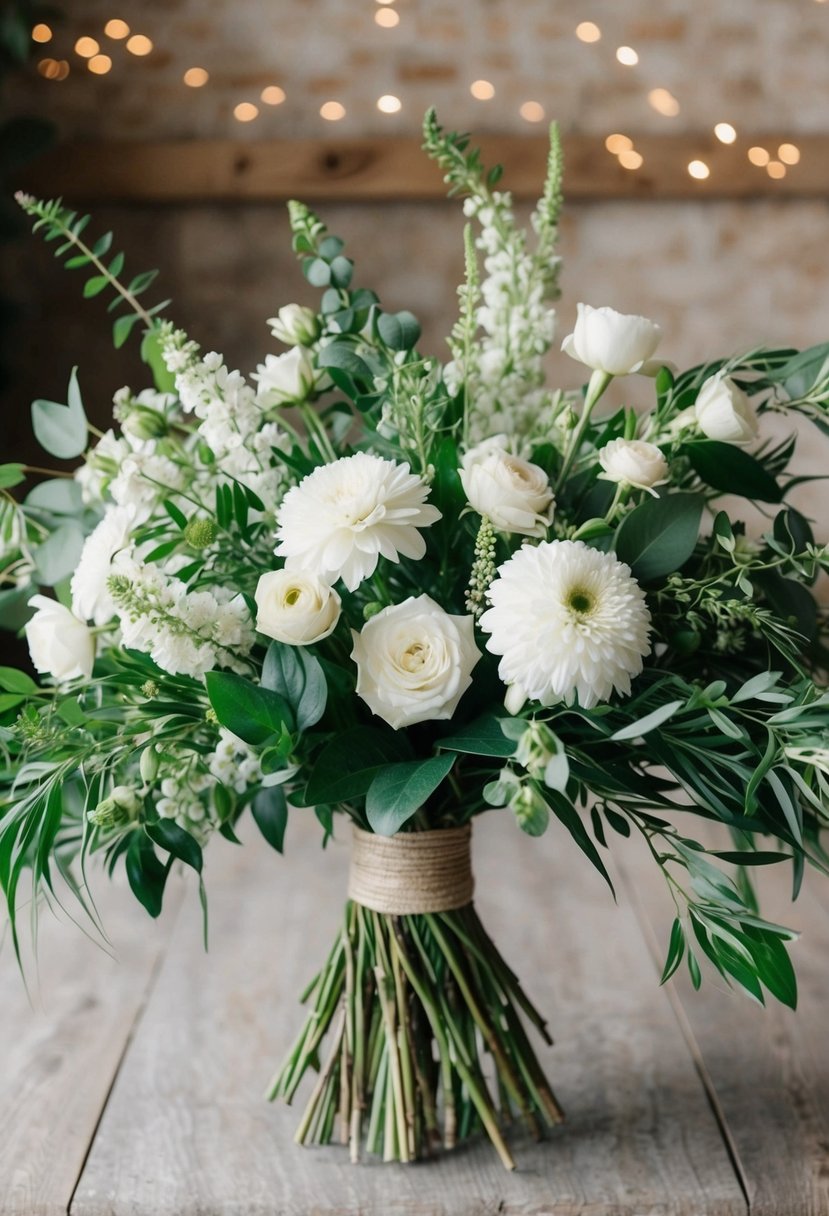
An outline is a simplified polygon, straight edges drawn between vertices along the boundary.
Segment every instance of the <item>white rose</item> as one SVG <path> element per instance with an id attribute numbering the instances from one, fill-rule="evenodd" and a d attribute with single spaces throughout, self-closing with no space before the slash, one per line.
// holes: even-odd
<path id="1" fill-rule="evenodd" d="M 302 346 L 296 346 L 279 356 L 268 354 L 264 364 L 259 364 L 252 378 L 259 383 L 257 395 L 260 402 L 268 406 L 288 404 L 305 400 L 314 386 L 315 378 L 314 370 L 309 353 Z"/>
<path id="2" fill-rule="evenodd" d="M 66 681 L 80 676 L 91 677 L 95 655 L 94 637 L 89 628 L 68 609 L 56 601 L 41 595 L 36 595 L 28 603 L 37 610 L 24 628 L 32 661 L 38 673 L 52 676 L 59 681 Z"/>
<path id="3" fill-rule="evenodd" d="M 661 327 L 644 317 L 619 313 L 608 307 L 596 308 L 580 303 L 574 332 L 566 337 L 562 344 L 562 351 L 593 369 L 612 376 L 626 375 L 634 372 L 655 373 L 662 364 L 649 362 L 661 338 Z"/>
<path id="4" fill-rule="evenodd" d="M 287 345 L 292 346 L 300 345 L 305 346 L 310 345 L 319 336 L 320 330 L 317 315 L 309 308 L 294 303 L 286 305 L 279 309 L 277 316 L 268 320 L 273 336 Z"/>
<path id="5" fill-rule="evenodd" d="M 553 495 L 546 473 L 538 466 L 512 455 L 506 451 L 507 436 L 498 435 L 471 448 L 462 458 L 459 476 L 468 501 L 475 511 L 491 520 L 494 526 L 502 531 L 544 538 L 551 514 Z"/>
<path id="6" fill-rule="evenodd" d="M 335 591 L 311 572 L 283 570 L 266 573 L 260 577 L 254 597 L 258 610 L 256 625 L 258 631 L 278 641 L 291 645 L 308 645 L 318 642 L 332 633 L 340 617 L 341 599 Z"/>
<path id="7" fill-rule="evenodd" d="M 384 609 L 368 621 L 359 634 L 352 631 L 354 645 L 352 656 L 358 667 L 357 692 L 373 712 L 395 729 L 423 721 L 451 718 L 461 698 L 471 683 L 471 672 L 481 656 L 475 644 L 473 616 L 451 616 L 426 594 Z"/>
<path id="8" fill-rule="evenodd" d="M 694 408 L 697 423 L 704 434 L 710 439 L 739 444 L 747 444 L 757 437 L 759 426 L 755 410 L 748 396 L 727 376 L 721 372 L 704 381 L 697 397 Z"/>
<path id="9" fill-rule="evenodd" d="M 619 438 L 608 443 L 598 452 L 598 459 L 603 471 L 600 477 L 609 481 L 646 490 L 655 495 L 653 487 L 666 483 L 669 466 L 658 446 L 649 442 Z"/>

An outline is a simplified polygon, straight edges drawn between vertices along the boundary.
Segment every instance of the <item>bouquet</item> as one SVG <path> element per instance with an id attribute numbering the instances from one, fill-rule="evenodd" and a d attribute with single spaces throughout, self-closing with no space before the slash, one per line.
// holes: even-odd
<path id="1" fill-rule="evenodd" d="M 495 808 L 526 833 L 566 832 L 609 884 L 604 851 L 634 833 L 642 837 L 676 907 L 662 982 L 684 962 L 696 987 L 707 968 L 757 1001 L 797 1002 L 788 929 L 761 917 L 751 876 L 755 865 L 788 864 L 796 896 L 807 864 L 826 874 L 829 858 L 821 843 L 829 792 L 829 695 L 820 689 L 826 617 L 813 592 L 829 551 L 786 497 L 804 478 L 790 472 L 796 438 L 763 435 L 768 415 L 802 415 L 827 433 L 829 348 L 757 350 L 679 371 L 659 357 L 660 327 L 643 317 L 583 305 L 563 345 L 584 388 L 550 389 L 543 362 L 554 341 L 562 158 L 554 126 L 545 188 L 526 234 L 468 138 L 445 130 L 427 114 L 424 146 L 464 205 L 466 272 L 447 362 L 418 353 L 419 326 L 411 312 L 386 312 L 374 292 L 356 286 L 344 244 L 302 203 L 289 204 L 294 246 L 319 307 L 285 305 L 268 323 L 284 353 L 268 353 L 249 381 L 164 318 L 169 301 L 145 307 L 154 272 L 127 278 L 110 234 L 90 240 L 87 216 L 22 195 L 18 201 L 69 268 L 85 272 L 84 296 L 111 291 L 116 346 L 138 326 L 153 386 L 115 394 L 113 427 L 101 435 L 87 421 L 75 370 L 65 403 L 33 402 L 34 433 L 53 457 L 83 461 L 13 496 L 31 469 L 6 463 L 2 475 L 2 606 L 7 623 L 23 624 L 40 685 L 18 669 L 0 669 L 0 874 L 15 948 L 22 957 L 18 912 L 74 896 L 97 924 L 86 875 L 94 856 L 111 872 L 123 865 L 136 898 L 157 917 L 172 867 L 192 870 L 204 903 L 203 849 L 217 833 L 234 843 L 239 819 L 249 815 L 277 853 L 289 847 L 292 816 L 317 816 L 323 843 L 348 823 L 354 839 L 348 903 L 330 955 L 303 995 L 310 1011 L 269 1092 L 290 1102 L 309 1071 L 316 1077 L 295 1137 L 408 1162 L 485 1130 L 506 1167 L 514 1166 L 503 1126 L 520 1119 L 536 1137 L 563 1117 L 530 1039 L 547 1027 L 479 920 L 474 907 L 469 831 L 477 815 Z M 644 413 L 608 401 L 629 376 L 651 377 L 654 405 Z M 756 506 L 764 523 L 750 532 L 740 518 Z"/>

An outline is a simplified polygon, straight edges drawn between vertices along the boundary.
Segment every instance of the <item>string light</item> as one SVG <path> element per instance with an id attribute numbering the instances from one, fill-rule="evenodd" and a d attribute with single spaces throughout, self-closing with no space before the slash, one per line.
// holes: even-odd
<path id="1" fill-rule="evenodd" d="M 754 165 L 759 167 L 763 167 L 767 166 L 771 158 L 769 153 L 765 148 L 758 146 L 752 146 L 747 153 L 749 161 Z"/>
<path id="2" fill-rule="evenodd" d="M 88 59 L 93 57 L 99 53 L 100 47 L 97 41 L 93 38 L 86 36 L 81 36 L 75 43 L 74 50 L 80 56 Z"/>
<path id="3" fill-rule="evenodd" d="M 583 42 L 588 43 L 595 43 L 601 39 L 601 30 L 599 26 L 591 21 L 583 21 L 578 24 L 575 31 L 576 37 Z"/>
<path id="4" fill-rule="evenodd" d="M 714 130 L 714 134 L 719 141 L 724 144 L 732 144 L 736 141 L 737 135 L 737 131 L 730 123 L 724 122 L 720 122 L 715 125 Z"/>
<path id="5" fill-rule="evenodd" d="M 319 112 L 321 117 L 329 121 L 338 121 L 345 117 L 346 113 L 346 109 L 340 102 L 331 100 L 324 103 L 320 108 Z"/>
<path id="6" fill-rule="evenodd" d="M 692 160 L 687 167 L 688 174 L 693 178 L 697 180 L 706 180 L 710 175 L 710 171 L 709 167 L 704 161 L 698 160 Z"/>
<path id="7" fill-rule="evenodd" d="M 659 87 L 651 90 L 648 95 L 648 100 L 653 109 L 662 115 L 668 117 L 674 117 L 678 115 L 680 111 L 680 105 L 677 99 L 667 89 Z"/>
<path id="8" fill-rule="evenodd" d="M 108 55 L 102 54 L 97 54 L 88 60 L 87 64 L 88 70 L 94 74 L 103 75 L 109 72 L 112 67 L 112 60 Z"/>
<path id="9" fill-rule="evenodd" d="M 778 160 L 770 160 L 766 167 L 766 171 L 771 178 L 779 180 L 785 177 L 787 172 L 785 164 Z"/>
<path id="10" fill-rule="evenodd" d="M 608 136 L 605 141 L 605 146 L 608 151 L 614 154 L 618 155 L 623 152 L 629 151 L 633 149 L 633 141 L 627 136 L 619 133 L 615 133 Z"/>
<path id="11" fill-rule="evenodd" d="M 545 111 L 543 106 L 539 103 L 535 101 L 526 101 L 520 107 L 519 113 L 522 118 L 528 122 L 535 123 L 543 121 L 545 117 Z"/>
<path id="12" fill-rule="evenodd" d="M 254 104 L 249 102 L 241 102 L 234 107 L 233 114 L 235 119 L 240 122 L 250 122 L 256 119 L 259 113 L 258 107 Z"/>
<path id="13" fill-rule="evenodd" d="M 787 165 L 795 165 L 799 163 L 801 156 L 800 150 L 796 145 L 789 143 L 784 143 L 779 146 L 778 151 L 778 156 L 780 161 Z"/>
<path id="14" fill-rule="evenodd" d="M 397 26 L 400 21 L 400 15 L 393 9 L 384 7 L 376 10 L 374 14 L 374 21 L 380 27 L 389 29 Z"/>
<path id="15" fill-rule="evenodd" d="M 126 41 L 126 49 L 134 55 L 141 57 L 148 55 L 153 49 L 153 44 L 150 38 L 141 34 L 134 34 Z"/>
<path id="16" fill-rule="evenodd" d="M 625 66 L 634 66 L 638 64 L 639 60 L 639 56 L 633 47 L 626 46 L 619 46 L 616 51 L 616 58 L 619 63 Z"/>
<path id="17" fill-rule="evenodd" d="M 627 149 L 620 152 L 618 156 L 619 162 L 622 167 L 628 170 L 637 170 L 642 166 L 644 158 L 640 153 L 632 149 Z"/>
<path id="18" fill-rule="evenodd" d="M 266 105 L 275 106 L 282 104 L 286 99 L 286 93 L 281 87 L 274 85 L 264 87 L 261 93 L 261 99 Z"/>
<path id="19" fill-rule="evenodd" d="M 383 95 L 376 101 L 376 106 L 379 111 L 386 114 L 394 114 L 399 112 L 402 108 L 402 103 L 400 99 L 393 95 Z"/>
<path id="20" fill-rule="evenodd" d="M 470 86 L 470 92 L 472 96 L 478 100 L 491 100 L 495 95 L 495 89 L 492 83 L 486 80 L 479 79 L 472 82 Z"/>
<path id="21" fill-rule="evenodd" d="M 53 38 L 53 33 L 50 27 L 44 23 L 38 23 L 33 28 L 31 32 L 31 37 L 34 42 L 41 44 L 47 43 Z"/>
<path id="22" fill-rule="evenodd" d="M 204 68 L 198 67 L 191 67 L 186 70 L 183 75 L 183 81 L 188 87 L 195 88 L 199 88 L 205 85 L 209 79 L 209 73 Z"/>
<path id="23" fill-rule="evenodd" d="M 129 36 L 130 28 L 126 22 L 120 19 L 111 19 L 105 24 L 104 31 L 105 35 L 114 40 L 120 40 Z"/>

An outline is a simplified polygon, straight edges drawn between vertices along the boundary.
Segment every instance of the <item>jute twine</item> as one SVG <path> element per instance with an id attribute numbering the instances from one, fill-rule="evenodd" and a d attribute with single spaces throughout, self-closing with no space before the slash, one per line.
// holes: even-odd
<path id="1" fill-rule="evenodd" d="M 349 898 L 375 911 L 392 915 L 399 915 L 446 911 L 467 905 L 472 901 L 474 886 L 471 864 L 471 824 L 458 828 L 403 833 L 390 837 L 379 836 L 354 827 L 348 889 Z"/>

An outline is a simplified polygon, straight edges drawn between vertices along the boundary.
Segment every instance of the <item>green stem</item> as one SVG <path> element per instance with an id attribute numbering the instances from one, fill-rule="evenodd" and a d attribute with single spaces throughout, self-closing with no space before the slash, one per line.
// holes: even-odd
<path id="1" fill-rule="evenodd" d="M 610 374 L 599 370 L 594 370 L 589 381 L 581 417 L 578 423 L 572 432 L 568 446 L 554 487 L 556 494 L 565 482 L 568 475 L 581 447 L 582 441 L 589 424 L 593 409 L 613 378 Z"/>

